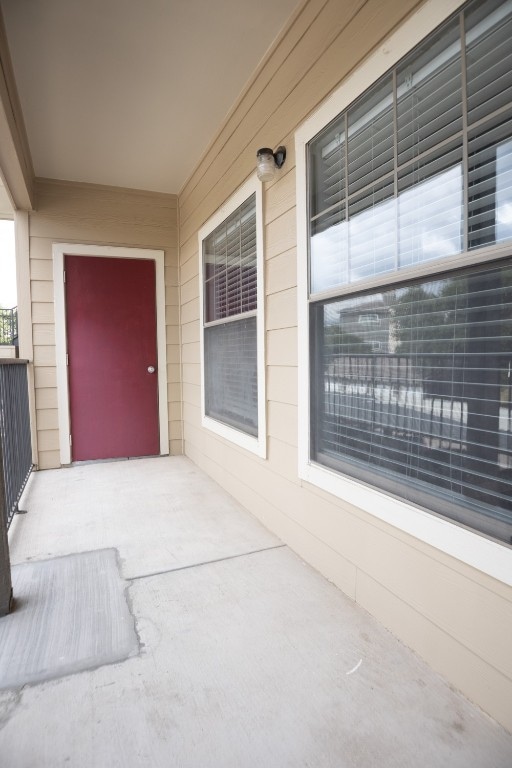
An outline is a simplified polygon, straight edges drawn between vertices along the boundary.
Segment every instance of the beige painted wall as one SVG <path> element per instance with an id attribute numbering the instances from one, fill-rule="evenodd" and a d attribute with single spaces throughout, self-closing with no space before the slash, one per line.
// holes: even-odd
<path id="1" fill-rule="evenodd" d="M 11 201 L 1 179 L 0 180 L 0 219 L 7 219 L 9 220 L 13 218 L 13 209 Z"/>
<path id="2" fill-rule="evenodd" d="M 512 659 L 509 646 L 512 635 L 512 589 L 498 581 L 366 513 L 298 479 L 297 466 L 297 290 L 294 132 L 304 119 L 411 10 L 421 4 L 413 0 L 345 0 L 309 0 L 265 61 L 179 196 L 180 282 L 185 452 L 295 550 L 417 652 L 473 701 L 512 730 Z M 285 144 L 289 155 L 278 180 L 264 189 L 266 303 L 266 355 L 268 459 L 264 461 L 201 428 L 200 401 L 198 229 L 254 170 L 257 147 Z"/>
<path id="3" fill-rule="evenodd" d="M 182 447 L 179 363 L 177 205 L 176 196 L 61 182 L 37 181 L 36 186 L 36 210 L 28 213 L 29 261 L 30 286 L 20 286 L 20 293 L 30 289 L 30 307 L 32 318 L 33 372 L 34 376 L 38 466 L 43 469 L 60 466 L 56 378 L 54 298 L 52 248 L 53 243 L 60 242 L 160 249 L 165 251 L 166 313 L 169 414 L 170 453 L 182 453 Z"/>

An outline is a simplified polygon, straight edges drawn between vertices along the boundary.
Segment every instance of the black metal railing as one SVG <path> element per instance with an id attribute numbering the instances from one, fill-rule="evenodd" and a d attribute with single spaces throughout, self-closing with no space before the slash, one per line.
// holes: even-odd
<path id="1" fill-rule="evenodd" d="M 0 308 L 0 345 L 17 345 L 18 335 L 18 316 L 17 307 L 8 309 L 4 308 Z"/>
<path id="2" fill-rule="evenodd" d="M 15 359 L 0 359 L 0 455 L 3 459 L 0 463 L 0 472 L 3 480 L 0 484 L 0 492 L 3 487 L 2 499 L 0 497 L 0 509 L 5 519 L 5 523 L 8 527 L 17 509 L 20 498 L 32 469 L 32 454 L 27 372 L 27 361 Z"/>

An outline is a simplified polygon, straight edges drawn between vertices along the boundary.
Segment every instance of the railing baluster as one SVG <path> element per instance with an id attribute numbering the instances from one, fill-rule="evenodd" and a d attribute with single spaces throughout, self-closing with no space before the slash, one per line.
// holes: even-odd
<path id="1" fill-rule="evenodd" d="M 5 509 L 6 524 L 9 525 L 16 510 L 19 499 L 32 469 L 32 456 L 27 377 L 27 362 L 16 359 L 0 359 L 0 437 L 2 441 L 3 457 Z"/>
<path id="2" fill-rule="evenodd" d="M 2 442 L 0 438 L 0 617 L 5 615 L 10 611 L 12 600 L 12 587 L 7 530 L 5 504 L 5 490 L 3 466 L 3 459 Z"/>
<path id="3" fill-rule="evenodd" d="M 16 359 L 0 359 L 0 616 L 9 610 L 11 595 L 10 566 L 7 539 L 7 530 L 18 507 L 18 503 L 32 469 L 32 455 L 27 374 L 27 361 Z"/>

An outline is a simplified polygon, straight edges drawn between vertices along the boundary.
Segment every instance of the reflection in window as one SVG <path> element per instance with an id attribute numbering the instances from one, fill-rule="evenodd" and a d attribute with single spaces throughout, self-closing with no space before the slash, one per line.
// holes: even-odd
<path id="1" fill-rule="evenodd" d="M 454 167 L 402 192 L 398 200 L 400 266 L 403 267 L 460 253 L 462 246 L 462 234 L 463 212 L 462 166 Z"/>
<path id="2" fill-rule="evenodd" d="M 371 277 L 391 271 L 395 268 L 396 239 L 395 200 L 392 198 L 370 206 L 350 217 L 349 224 L 349 248 L 350 282 Z"/>
<path id="3" fill-rule="evenodd" d="M 496 156 L 496 240 L 501 241 L 512 237 L 512 141 L 509 140 L 497 147 Z"/>
<path id="4" fill-rule="evenodd" d="M 204 358 L 204 415 L 252 436 L 258 436 L 258 415 L 257 294 L 257 245 L 256 196 L 253 194 L 202 241 L 204 288 L 204 321 L 203 336 Z"/>
<path id="5" fill-rule="evenodd" d="M 348 282 L 348 229 L 345 221 L 341 221 L 326 228 L 314 227 L 312 234 L 310 245 L 311 277 L 311 289 L 316 292 L 328 289 L 334 286 L 342 285 Z"/>
<path id="6" fill-rule="evenodd" d="M 512 16 L 512 0 L 486 0 L 470 3 L 459 18 L 450 19 L 395 67 L 395 88 L 389 72 L 309 142 L 310 202 L 310 289 L 313 294 L 462 252 L 466 239 L 468 250 L 512 239 Z"/>
<path id="7" fill-rule="evenodd" d="M 315 461 L 376 485 L 424 506 L 505 539 L 512 534 L 512 323 L 509 310 L 512 303 L 512 263 L 500 266 L 468 269 L 444 278 L 426 280 L 403 287 L 314 305 L 312 333 L 316 350 L 311 425 Z M 482 519 L 474 523 L 475 513 L 481 513 Z M 372 322 L 362 322 L 360 318 L 372 318 Z"/>
<path id="8" fill-rule="evenodd" d="M 473 0 L 435 31 L 316 135 L 308 144 L 310 271 L 310 459 L 504 541 L 512 542 L 512 263 L 502 247 L 495 255 L 503 261 L 492 265 L 492 246 L 512 239 L 512 0 Z M 484 265 L 450 274 L 450 257 L 484 247 Z"/>

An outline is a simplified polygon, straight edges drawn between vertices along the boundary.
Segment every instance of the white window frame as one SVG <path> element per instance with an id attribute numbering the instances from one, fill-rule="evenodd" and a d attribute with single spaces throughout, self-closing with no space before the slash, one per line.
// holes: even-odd
<path id="1" fill-rule="evenodd" d="M 298 369 L 299 383 L 298 417 L 299 423 L 298 448 L 298 471 L 300 479 L 334 495 L 373 516 L 500 581 L 512 587 L 512 548 L 412 505 L 311 461 L 309 455 L 310 425 L 309 305 L 308 282 L 308 207 L 307 144 L 358 97 L 450 16 L 466 3 L 459 0 L 429 0 L 391 35 L 342 84 L 300 127 L 295 134 L 296 169 L 298 278 Z M 470 255 L 465 254 L 464 265 L 483 262 L 489 249 L 497 256 L 502 248 L 493 247 Z M 375 285 L 385 285 L 385 280 L 375 279 Z"/>
<path id="2" fill-rule="evenodd" d="M 202 426 L 219 436 L 261 457 L 266 459 L 266 404 L 265 381 L 265 347 L 264 302 L 265 298 L 264 283 L 264 267 L 262 186 L 254 173 L 210 218 L 200 229 L 198 235 L 199 269 L 200 333 L 201 397 L 201 422 Z M 222 422 L 207 416 L 205 410 L 205 383 L 204 338 L 204 280 L 203 257 L 203 241 L 253 194 L 255 194 L 256 220 L 257 299 L 256 321 L 257 331 L 257 374 L 258 396 L 258 433 L 257 437 L 246 434 Z"/>

